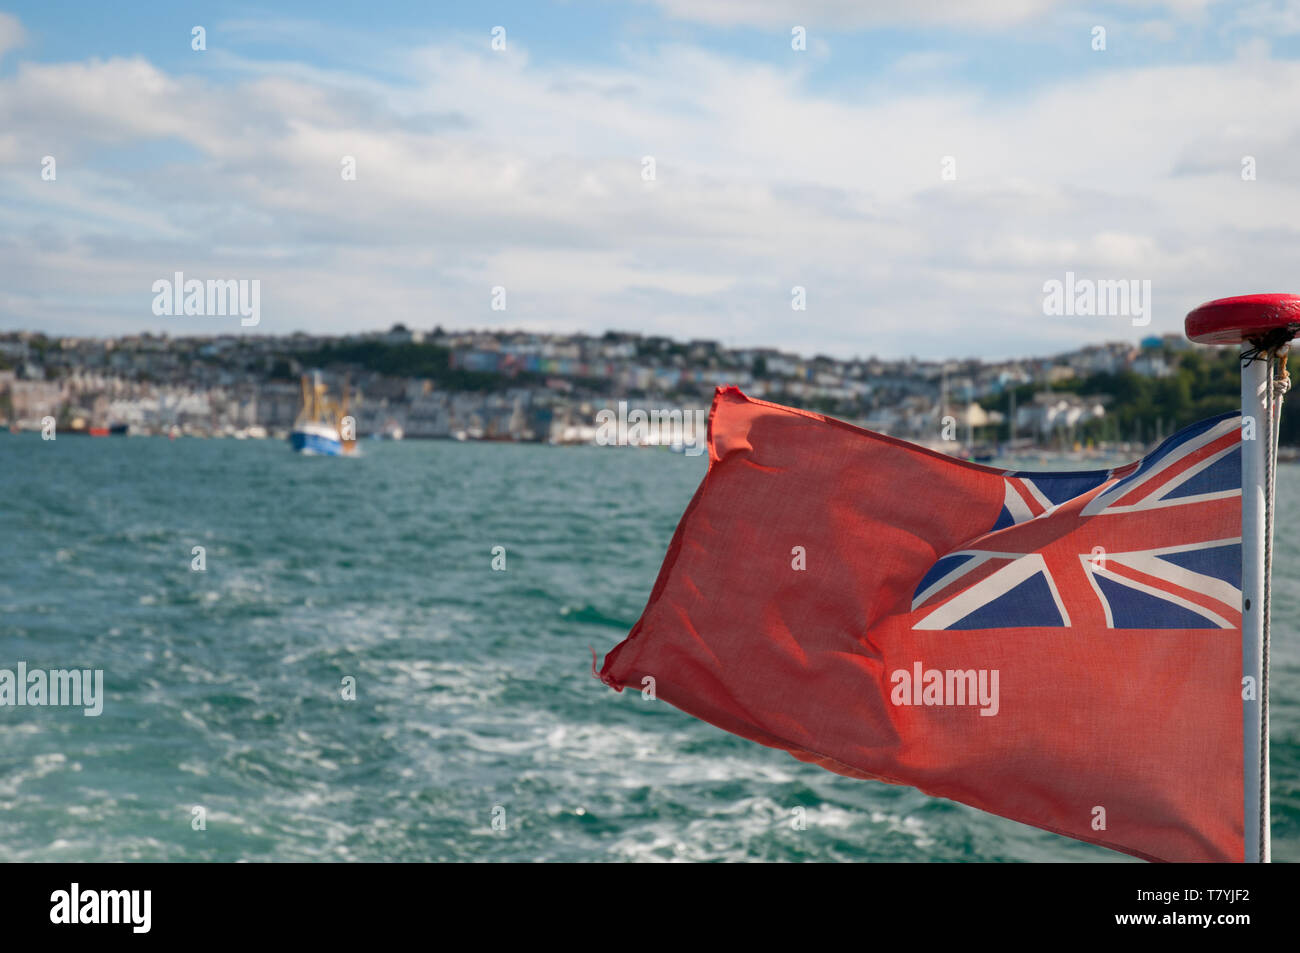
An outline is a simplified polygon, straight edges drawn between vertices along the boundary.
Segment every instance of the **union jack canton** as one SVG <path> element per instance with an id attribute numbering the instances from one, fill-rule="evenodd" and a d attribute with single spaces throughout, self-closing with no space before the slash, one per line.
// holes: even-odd
<path id="1" fill-rule="evenodd" d="M 1107 471 L 1042 473 L 1004 471 L 1005 502 L 999 518 L 986 534 L 939 558 L 917 585 L 913 600 L 914 630 L 961 630 L 1030 627 L 1134 629 L 1228 629 L 1241 627 L 1240 414 L 1235 412 L 1204 420 L 1172 436 L 1142 460 Z"/>

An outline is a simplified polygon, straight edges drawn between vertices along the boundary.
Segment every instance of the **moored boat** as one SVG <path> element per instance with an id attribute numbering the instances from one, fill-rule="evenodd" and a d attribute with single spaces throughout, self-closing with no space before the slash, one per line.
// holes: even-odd
<path id="1" fill-rule="evenodd" d="M 348 395 L 346 383 L 341 402 L 337 402 L 328 396 L 326 388 L 317 373 L 310 381 L 305 374 L 301 380 L 303 404 L 289 437 L 289 442 L 295 451 L 307 455 L 348 456 L 356 454 L 355 433 L 342 433 L 346 423 L 352 424 L 347 415 Z"/>

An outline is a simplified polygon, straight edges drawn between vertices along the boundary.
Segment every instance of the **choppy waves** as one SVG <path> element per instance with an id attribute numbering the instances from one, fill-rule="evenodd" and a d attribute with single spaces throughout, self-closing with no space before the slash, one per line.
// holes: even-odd
<path id="1" fill-rule="evenodd" d="M 12 662 L 104 668 L 108 701 L 99 719 L 69 710 L 5 710 L 0 725 L 0 861 L 19 860 L 462 860 L 573 861 L 1122 860 L 1126 858 L 900 788 L 844 779 L 732 736 L 633 692 L 613 693 L 590 677 L 589 645 L 604 653 L 639 616 L 670 536 L 703 471 L 703 461 L 665 452 L 412 442 L 376 445 L 360 460 L 301 459 L 271 441 L 40 440 L 0 434 L 0 647 Z M 1300 469 L 1282 472 L 1274 672 L 1275 857 L 1300 860 L 1300 707 L 1295 622 L 1300 616 L 1300 552 L 1287 530 L 1300 514 Z M 205 549 L 206 572 L 191 572 L 194 546 Z M 494 547 L 504 547 L 506 571 L 492 570 Z M 206 829 L 194 829 L 194 808 L 204 809 Z M 341 697 L 352 679 L 356 700 Z"/>

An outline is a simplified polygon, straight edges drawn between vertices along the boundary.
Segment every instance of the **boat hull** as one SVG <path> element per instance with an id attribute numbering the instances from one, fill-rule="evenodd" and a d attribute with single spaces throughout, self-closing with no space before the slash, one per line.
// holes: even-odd
<path id="1" fill-rule="evenodd" d="M 339 435 L 334 428 L 310 424 L 296 429 L 290 433 L 289 441 L 294 451 L 307 455 L 344 456 L 345 452 Z"/>

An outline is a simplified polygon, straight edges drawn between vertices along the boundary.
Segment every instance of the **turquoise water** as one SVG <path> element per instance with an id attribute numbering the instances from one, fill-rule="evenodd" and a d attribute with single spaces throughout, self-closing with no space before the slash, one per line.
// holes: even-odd
<path id="1" fill-rule="evenodd" d="M 705 459 L 647 450 L 417 442 L 367 444 L 362 459 L 298 458 L 273 441 L 60 438 L 0 434 L 0 668 L 103 668 L 107 699 L 98 719 L 69 708 L 0 708 L 0 860 L 656 860 L 1125 861 L 1129 858 L 900 788 L 842 778 L 725 733 L 634 692 L 614 693 L 590 677 L 590 645 L 602 654 L 621 639 L 642 610 L 673 529 L 705 469 Z M 1300 535 L 1300 468 L 1281 473 L 1273 671 L 1274 852 L 1277 860 L 1300 860 Z M 192 547 L 206 547 L 206 572 L 191 571 Z M 342 700 L 341 684 L 356 678 L 356 701 Z M 491 568 L 497 545 L 505 548 L 505 572 Z M 193 829 L 194 807 L 205 808 L 206 830 Z M 797 807 L 806 809 L 806 830 L 789 823 Z"/>

